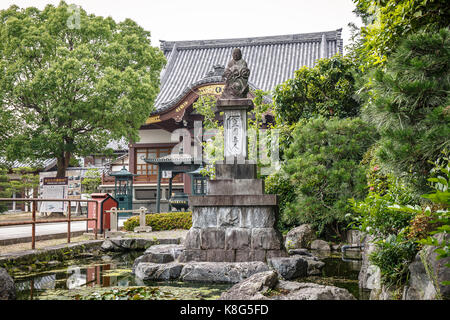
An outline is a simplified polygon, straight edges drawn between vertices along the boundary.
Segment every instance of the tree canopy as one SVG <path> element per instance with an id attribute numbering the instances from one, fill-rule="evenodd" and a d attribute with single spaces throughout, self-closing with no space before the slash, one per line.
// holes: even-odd
<path id="1" fill-rule="evenodd" d="M 84 156 L 103 151 L 110 140 L 123 138 L 138 141 L 138 130 L 150 113 L 159 89 L 159 74 L 165 63 L 165 57 L 159 49 L 151 46 L 149 33 L 129 18 L 117 24 L 111 17 L 105 18 L 86 13 L 83 9 L 70 6 L 62 1 L 58 6 L 48 5 L 41 11 L 33 7 L 22 9 L 16 6 L 0 11 L 0 119 L 8 119 L 8 126 L 14 129 L 14 135 L 9 134 L 4 125 L 0 126 L 1 142 L 9 159 L 42 159 L 57 158 L 58 177 L 64 176 L 72 155 Z"/>
<path id="2" fill-rule="evenodd" d="M 352 197 L 362 199 L 365 195 L 367 186 L 364 167 L 359 165 L 365 152 L 377 137 L 373 129 L 359 118 L 348 118 L 342 119 L 336 118 L 328 119 L 319 117 L 298 122 L 293 133 L 293 142 L 285 153 L 286 159 L 284 170 L 288 175 L 294 195 L 286 193 L 290 199 L 281 218 L 283 223 L 290 226 L 305 223 L 311 223 L 321 233 L 333 230 L 336 235 L 340 235 L 340 231 L 349 207 L 348 199 Z"/>
<path id="3" fill-rule="evenodd" d="M 359 110 L 359 103 L 355 99 L 355 79 L 354 77 L 355 67 L 350 59 L 337 55 L 329 59 L 320 59 L 313 68 L 303 67 L 296 71 L 294 78 L 286 81 L 276 87 L 273 93 L 276 114 L 280 121 L 289 124 L 294 124 L 302 118 L 310 118 L 320 115 L 328 118 L 337 116 L 341 118 L 354 116 L 358 114 Z"/>
<path id="4" fill-rule="evenodd" d="M 432 32 L 449 26 L 450 16 L 450 12 L 447 0 L 353 0 L 356 5 L 355 13 L 362 18 L 364 24 L 359 33 L 361 38 L 359 42 L 355 47 L 356 51 L 355 57 L 363 63 L 362 67 L 369 67 L 375 65 L 383 65 L 386 61 L 388 57 L 405 37 L 421 30 Z"/>
<path id="5" fill-rule="evenodd" d="M 425 192 L 429 190 L 426 180 L 432 168 L 431 162 L 438 158 L 442 150 L 450 148 L 450 115 L 449 108 L 450 100 L 448 94 L 450 87 L 450 29 L 443 29 L 439 32 L 419 32 L 410 36 L 403 41 L 387 62 L 384 70 L 377 70 L 374 74 L 371 86 L 370 98 L 362 111 L 363 118 L 377 127 L 381 136 L 379 153 L 380 159 L 389 170 L 399 176 L 407 174 L 415 181 L 418 191 Z"/>

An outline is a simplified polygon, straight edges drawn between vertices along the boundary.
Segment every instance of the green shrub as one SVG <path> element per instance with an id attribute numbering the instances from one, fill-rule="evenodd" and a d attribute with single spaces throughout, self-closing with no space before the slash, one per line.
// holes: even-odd
<path id="1" fill-rule="evenodd" d="M 146 225 L 151 226 L 153 231 L 157 231 L 177 229 L 190 229 L 192 225 L 192 212 L 169 212 L 167 213 L 155 213 L 146 215 Z M 129 231 L 133 231 L 135 227 L 139 226 L 139 216 L 133 216 L 124 222 L 124 226 L 125 230 Z"/>
<path id="2" fill-rule="evenodd" d="M 288 175 L 284 171 L 280 170 L 266 177 L 265 182 L 265 194 L 274 194 L 278 195 L 278 204 L 279 212 L 284 212 L 286 207 L 295 199 L 295 193 L 294 189 L 290 183 Z M 284 233 L 290 230 L 290 228 L 286 228 L 286 226 L 279 220 L 277 226 L 280 231 Z"/>
<path id="3" fill-rule="evenodd" d="M 401 236 L 391 235 L 384 240 L 380 240 L 376 242 L 377 250 L 370 254 L 369 258 L 372 263 L 380 268 L 382 283 L 386 285 L 400 285 L 404 284 L 407 278 L 409 265 L 414 258 L 417 252 L 417 246 L 415 241 L 406 239 Z"/>
<path id="4" fill-rule="evenodd" d="M 364 200 L 358 202 L 353 199 L 350 199 L 353 211 L 358 214 L 352 216 L 354 223 L 360 231 L 365 232 L 379 238 L 383 238 L 392 234 L 397 234 L 405 230 L 409 225 L 415 214 L 411 212 L 397 210 L 392 206 L 399 205 L 412 205 L 417 201 L 412 195 L 411 189 L 408 185 L 391 175 L 387 175 L 387 188 L 380 188 L 375 185 L 374 190 L 378 190 L 382 189 L 382 191 L 370 191 Z M 383 180 L 383 185 L 386 183 Z"/>
<path id="5" fill-rule="evenodd" d="M 360 163 L 364 154 L 374 141 L 373 130 L 360 119 L 326 119 L 321 117 L 297 124 L 293 134 L 293 141 L 286 153 L 287 162 L 284 169 L 289 176 L 291 187 L 295 193 L 295 199 L 288 204 L 286 209 L 281 214 L 281 221 L 288 226 L 293 226 L 305 223 L 309 223 L 323 235 L 342 236 L 341 231 L 348 221 L 346 214 L 351 210 L 348 201 L 351 197 L 363 199 L 367 192 L 367 186 L 364 167 Z"/>
<path id="6" fill-rule="evenodd" d="M 437 246 L 438 260 L 449 256 L 449 244 L 445 239 L 440 242 L 431 236 L 437 233 L 446 233 L 450 230 L 449 223 L 448 207 L 450 203 L 450 193 L 448 189 L 450 174 L 447 155 L 444 151 L 444 156 L 436 161 L 432 170 L 433 177 L 427 180 L 432 183 L 433 192 L 422 196 L 422 201 L 418 198 L 413 196 L 411 186 L 401 183 L 399 179 L 387 174 L 387 181 L 379 181 L 383 185 L 387 182 L 387 188 L 379 188 L 375 184 L 374 191 L 370 191 L 364 202 L 356 202 L 352 199 L 354 211 L 360 215 L 353 218 L 359 229 L 376 237 L 376 250 L 369 256 L 371 263 L 380 267 L 382 284 L 393 285 L 403 285 L 408 277 L 408 266 L 423 245 Z"/>

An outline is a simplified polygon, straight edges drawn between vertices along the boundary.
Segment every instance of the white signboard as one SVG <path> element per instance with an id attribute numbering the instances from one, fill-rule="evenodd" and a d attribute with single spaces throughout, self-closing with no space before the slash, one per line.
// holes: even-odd
<path id="1" fill-rule="evenodd" d="M 66 199 L 68 191 L 68 178 L 57 178 L 47 177 L 43 179 L 42 192 L 41 197 L 44 199 Z M 42 202 L 40 209 L 41 212 L 64 212 L 67 207 L 67 202 Z"/>

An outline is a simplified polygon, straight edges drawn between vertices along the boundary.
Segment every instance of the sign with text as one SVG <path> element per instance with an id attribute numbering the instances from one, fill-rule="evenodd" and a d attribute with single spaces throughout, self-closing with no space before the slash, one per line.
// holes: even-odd
<path id="1" fill-rule="evenodd" d="M 62 199 L 67 198 L 68 186 L 68 178 L 63 178 L 45 177 L 43 180 L 42 193 L 41 197 L 45 199 L 57 199 L 61 198 Z M 42 202 L 40 210 L 42 212 L 64 212 L 68 204 L 64 202 Z"/>
<path id="2" fill-rule="evenodd" d="M 43 183 L 45 185 L 67 185 L 68 183 L 68 179 L 67 177 L 63 178 L 45 177 Z"/>

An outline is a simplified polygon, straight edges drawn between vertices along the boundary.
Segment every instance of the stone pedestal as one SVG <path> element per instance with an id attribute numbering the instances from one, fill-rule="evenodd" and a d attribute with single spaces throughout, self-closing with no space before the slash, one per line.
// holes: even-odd
<path id="1" fill-rule="evenodd" d="M 232 100 L 218 101 L 218 110 L 224 110 L 224 125 L 227 126 L 227 119 L 231 119 L 229 115 L 234 116 L 229 111 L 242 109 L 243 113 L 228 123 L 228 130 L 232 131 L 234 126 L 236 130 L 228 133 L 228 138 L 225 139 L 225 155 L 232 158 L 231 163 L 216 164 L 216 180 L 208 180 L 208 191 L 206 196 L 189 196 L 189 204 L 192 209 L 192 216 L 193 224 L 185 239 L 185 250 L 181 261 L 233 262 L 258 261 L 266 262 L 270 257 L 287 256 L 283 243 L 281 234 L 274 228 L 278 211 L 277 196 L 264 194 L 264 184 L 262 179 L 256 179 L 256 164 L 247 161 L 247 142 L 245 133 L 247 129 L 246 112 L 253 102 L 248 99 L 235 99 L 235 106 Z M 225 127 L 225 136 L 227 137 L 227 127 Z M 245 145 L 238 144 L 245 140 Z"/>

